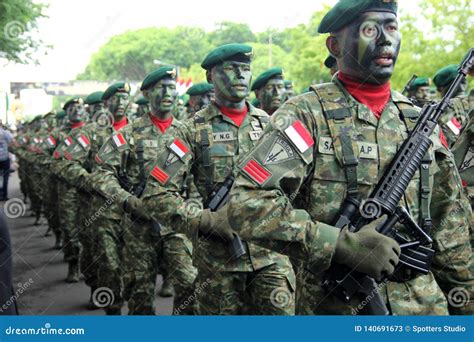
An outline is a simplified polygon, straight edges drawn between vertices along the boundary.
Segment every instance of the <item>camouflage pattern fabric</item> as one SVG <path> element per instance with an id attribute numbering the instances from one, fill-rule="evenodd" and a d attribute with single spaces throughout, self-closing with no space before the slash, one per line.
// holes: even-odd
<path id="1" fill-rule="evenodd" d="M 464 95 L 459 95 L 452 99 L 449 106 L 447 110 L 441 117 L 439 121 L 440 122 L 440 126 L 446 138 L 449 147 L 451 148 L 455 144 L 461 133 L 468 125 L 470 120 L 469 114 L 473 108 L 470 105 L 468 96 Z"/>

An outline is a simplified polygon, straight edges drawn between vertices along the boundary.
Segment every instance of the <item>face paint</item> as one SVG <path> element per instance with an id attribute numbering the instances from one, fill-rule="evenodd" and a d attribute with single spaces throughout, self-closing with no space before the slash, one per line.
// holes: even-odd
<path id="1" fill-rule="evenodd" d="M 117 92 L 110 98 L 107 101 L 108 110 L 113 114 L 114 118 L 115 121 L 119 121 L 123 119 L 126 115 L 127 114 L 127 110 L 130 104 L 130 97 L 129 93 Z"/>
<path id="2" fill-rule="evenodd" d="M 74 103 L 70 105 L 66 108 L 66 113 L 70 122 L 73 123 L 78 123 L 86 120 L 86 111 L 84 105 L 80 103 Z"/>
<path id="3" fill-rule="evenodd" d="M 149 108 L 148 104 L 143 104 L 145 105 L 139 105 L 137 109 L 137 116 L 140 117 L 141 117 L 149 112 Z"/>
<path id="4" fill-rule="evenodd" d="M 431 100 L 430 92 L 430 88 L 428 87 L 419 87 L 416 91 L 414 95 L 417 100 L 427 102 Z"/>
<path id="5" fill-rule="evenodd" d="M 249 63 L 246 63 L 234 61 L 226 61 L 214 67 L 211 72 L 211 79 L 215 89 L 215 98 L 217 103 L 225 107 L 234 108 L 243 106 L 245 100 L 249 93 L 249 87 L 252 77 L 251 69 Z"/>
<path id="6" fill-rule="evenodd" d="M 396 17 L 393 13 L 383 12 L 367 12 L 362 15 L 360 20 L 355 22 L 347 27 L 340 33 L 336 34 L 341 46 L 342 56 L 340 60 L 341 71 L 345 74 L 360 81 L 378 84 L 382 84 L 388 81 L 393 73 L 400 48 L 401 38 L 398 28 L 398 23 Z"/>
<path id="7" fill-rule="evenodd" d="M 189 105 L 191 108 L 191 112 L 196 112 L 202 109 L 208 105 L 214 100 L 214 96 L 215 96 L 214 90 L 210 91 L 200 95 L 194 95 L 190 97 L 189 101 Z"/>
<path id="8" fill-rule="evenodd" d="M 274 78 L 269 80 L 263 88 L 258 91 L 258 98 L 261 104 L 259 107 L 269 114 L 273 114 L 281 105 L 283 102 L 283 98 L 285 94 L 285 90 L 284 81 L 278 78 Z"/>
<path id="9" fill-rule="evenodd" d="M 159 118 L 164 118 L 170 114 L 174 106 L 175 106 L 178 93 L 176 90 L 176 81 L 170 78 L 166 78 L 157 82 L 154 87 L 150 90 L 149 95 L 149 99 L 151 107 L 151 113 L 155 116 Z"/>

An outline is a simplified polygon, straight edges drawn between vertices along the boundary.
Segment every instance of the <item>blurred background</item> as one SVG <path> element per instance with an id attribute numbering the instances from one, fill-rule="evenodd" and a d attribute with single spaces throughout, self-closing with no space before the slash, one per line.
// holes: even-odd
<path id="1" fill-rule="evenodd" d="M 199 63 L 214 46 L 234 42 L 248 43 L 254 47 L 255 57 L 252 67 L 255 76 L 271 66 L 283 66 L 286 79 L 293 80 L 296 91 L 301 91 L 312 83 L 328 82 L 330 75 L 323 63 L 327 56 L 325 44 L 326 35 L 318 35 L 317 28 L 322 17 L 337 0 L 297 0 L 276 2 L 249 0 L 221 3 L 211 0 L 192 1 L 188 0 L 169 1 L 125 0 L 0 0 L 0 118 L 3 124 L 12 125 L 60 108 L 68 97 L 105 89 L 112 81 L 129 81 L 135 91 L 146 74 L 163 64 L 177 64 L 179 72 L 179 91 L 182 95 L 192 84 L 206 80 Z M 448 64 L 458 63 L 471 45 L 474 37 L 474 3 L 470 0 L 399 0 L 400 29 L 403 37 L 402 48 L 392 82 L 393 88 L 401 90 L 413 74 L 420 76 L 432 77 L 437 70 Z"/>

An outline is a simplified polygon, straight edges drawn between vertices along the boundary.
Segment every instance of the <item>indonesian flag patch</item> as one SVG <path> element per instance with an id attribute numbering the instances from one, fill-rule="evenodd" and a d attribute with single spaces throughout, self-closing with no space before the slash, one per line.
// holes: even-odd
<path id="1" fill-rule="evenodd" d="M 264 184 L 271 176 L 272 175 L 269 171 L 256 161 L 252 159 L 243 167 L 243 171 L 252 179 L 260 185 Z"/>
<path id="2" fill-rule="evenodd" d="M 66 145 L 66 146 L 70 147 L 68 146 L 72 145 L 73 141 L 71 137 L 67 137 L 64 142 Z"/>
<path id="3" fill-rule="evenodd" d="M 182 159 L 189 151 L 189 150 L 185 145 L 180 139 L 175 139 L 173 143 L 170 145 L 170 149 L 180 158 Z"/>
<path id="4" fill-rule="evenodd" d="M 47 142 L 50 147 L 54 147 L 56 146 L 56 142 L 55 138 L 51 135 L 47 138 Z"/>
<path id="5" fill-rule="evenodd" d="M 80 144 L 84 149 L 88 147 L 90 144 L 90 142 L 88 138 L 83 134 L 81 134 L 77 139 Z"/>
<path id="6" fill-rule="evenodd" d="M 458 120 L 456 118 L 452 118 L 448 123 L 447 121 L 447 125 L 456 136 L 458 136 L 460 133 L 462 127 Z"/>
<path id="7" fill-rule="evenodd" d="M 113 136 L 113 140 L 116 146 L 116 147 L 120 147 L 126 144 L 126 142 L 124 138 L 121 133 L 120 133 Z"/>
<path id="8" fill-rule="evenodd" d="M 166 183 L 169 178 L 169 175 L 161 169 L 159 167 L 155 166 L 151 172 L 151 176 L 154 178 L 163 185 Z"/>
<path id="9" fill-rule="evenodd" d="M 296 121 L 284 131 L 287 136 L 293 143 L 298 149 L 302 154 L 314 145 L 314 141 L 311 135 L 301 122 L 302 121 Z"/>

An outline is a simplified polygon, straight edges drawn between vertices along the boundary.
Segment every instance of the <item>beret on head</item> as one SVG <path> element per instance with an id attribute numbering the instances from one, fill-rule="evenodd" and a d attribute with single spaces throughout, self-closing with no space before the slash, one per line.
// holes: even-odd
<path id="1" fill-rule="evenodd" d="M 102 97 L 104 93 L 105 92 L 99 91 L 89 94 L 84 100 L 85 104 L 86 104 L 90 105 L 102 102 Z"/>
<path id="2" fill-rule="evenodd" d="M 458 65 L 449 65 L 439 70 L 435 75 L 433 79 L 433 81 L 437 87 L 443 87 L 447 86 L 452 82 L 454 81 L 458 72 Z"/>
<path id="3" fill-rule="evenodd" d="M 118 92 L 121 92 L 129 94 L 131 89 L 129 83 L 123 82 L 118 82 L 109 86 L 103 94 L 102 99 L 104 101 L 108 99 L 114 95 Z"/>
<path id="4" fill-rule="evenodd" d="M 64 110 L 60 110 L 56 115 L 56 119 L 62 119 L 66 116 L 66 112 Z"/>
<path id="5" fill-rule="evenodd" d="M 273 68 L 272 68 L 265 71 L 256 78 L 252 85 L 251 90 L 252 91 L 258 90 L 265 86 L 268 81 L 273 78 L 278 77 L 283 78 L 283 72 L 282 68 L 277 67 Z"/>
<path id="6" fill-rule="evenodd" d="M 430 79 L 425 77 L 417 77 L 410 87 L 409 91 L 410 90 L 415 90 L 421 87 L 430 86 Z"/>
<path id="7" fill-rule="evenodd" d="M 397 14 L 398 6 L 397 0 L 339 0 L 337 4 L 325 15 L 320 24 L 318 30 L 319 33 L 325 33 L 336 32 L 345 27 L 359 17 L 361 13 L 369 11 L 383 11 Z"/>
<path id="8" fill-rule="evenodd" d="M 82 98 L 78 97 L 73 97 L 66 102 L 63 107 L 63 110 L 65 110 L 71 105 L 77 103 L 83 104 L 84 102 Z"/>
<path id="9" fill-rule="evenodd" d="M 203 82 L 204 83 L 199 83 L 194 85 L 187 90 L 186 94 L 190 96 L 201 95 L 206 93 L 214 89 L 214 86 L 211 84 Z"/>
<path id="10" fill-rule="evenodd" d="M 140 90 L 146 90 L 151 88 L 159 81 L 165 78 L 167 78 L 176 79 L 177 73 L 176 68 L 175 66 L 167 65 L 169 66 L 164 66 L 157 69 L 148 74 L 143 81 Z"/>
<path id="11" fill-rule="evenodd" d="M 234 43 L 220 46 L 210 52 L 205 58 L 201 65 L 202 68 L 206 70 L 211 70 L 214 66 L 226 61 L 230 60 L 234 60 L 243 62 L 250 63 L 253 56 L 253 49 L 251 46 L 244 44 L 238 44 Z"/>
<path id="12" fill-rule="evenodd" d="M 147 100 L 144 96 L 140 96 L 135 102 L 135 104 L 140 105 L 145 105 L 149 104 L 149 100 Z"/>

